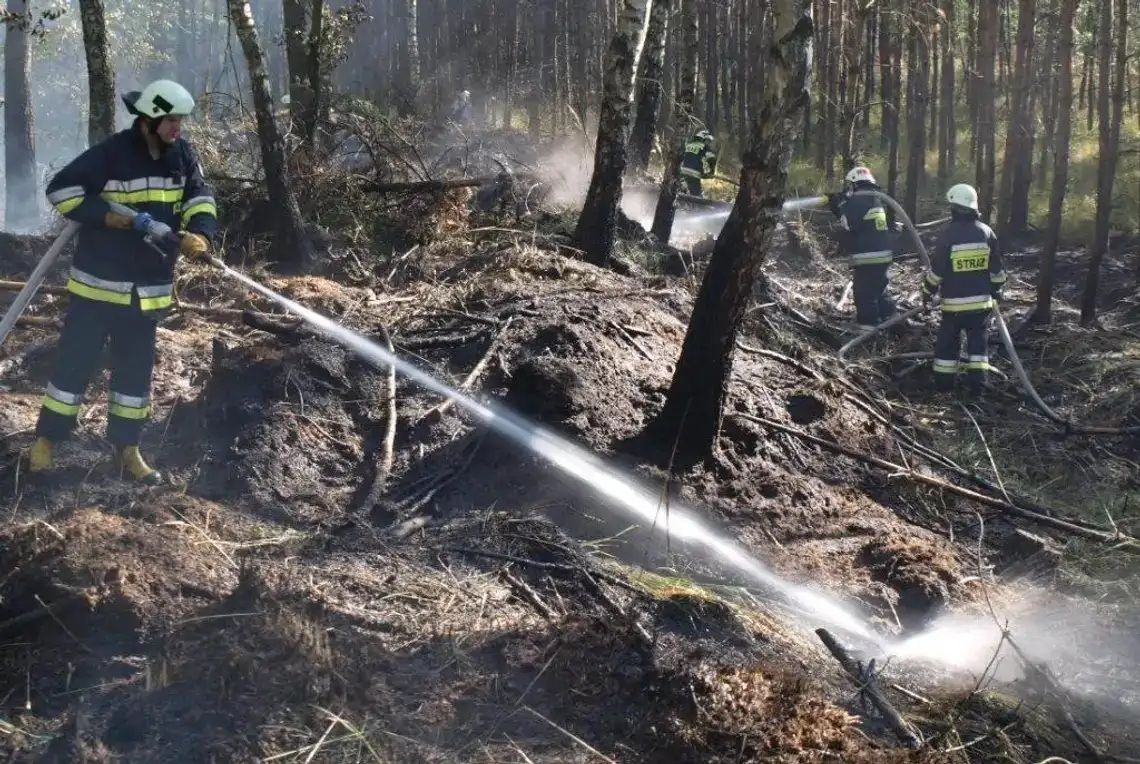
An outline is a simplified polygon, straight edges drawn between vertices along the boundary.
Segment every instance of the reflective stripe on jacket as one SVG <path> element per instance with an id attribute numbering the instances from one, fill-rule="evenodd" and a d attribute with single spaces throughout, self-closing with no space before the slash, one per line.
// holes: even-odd
<path id="1" fill-rule="evenodd" d="M 129 306 L 132 292 L 137 293 L 142 311 L 160 310 L 171 305 L 173 263 L 155 250 L 135 231 L 108 228 L 105 223 L 110 201 L 126 205 L 178 230 L 182 229 L 212 239 L 217 232 L 217 205 L 206 183 L 196 153 L 189 143 L 181 138 L 156 159 L 152 157 L 138 126 L 120 132 L 85 151 L 54 176 L 46 189 L 48 199 L 61 214 L 82 224 L 68 288 L 72 293 L 88 299 Z"/>
<path id="2" fill-rule="evenodd" d="M 943 230 L 932 256 L 931 269 L 926 275 L 923 284 L 924 291 L 931 295 L 942 292 L 941 308 L 945 312 L 987 311 L 993 307 L 993 296 L 997 295 L 1007 280 L 997 236 L 990 227 L 973 216 L 955 215 Z"/>
<path id="3" fill-rule="evenodd" d="M 890 264 L 893 260 L 893 215 L 881 199 L 874 196 L 860 195 L 846 197 L 830 204 L 831 211 L 839 220 L 846 233 L 845 241 L 846 249 L 853 267 L 872 265 Z M 874 191 L 879 189 L 873 184 L 862 182 L 854 187 L 859 191 Z"/>

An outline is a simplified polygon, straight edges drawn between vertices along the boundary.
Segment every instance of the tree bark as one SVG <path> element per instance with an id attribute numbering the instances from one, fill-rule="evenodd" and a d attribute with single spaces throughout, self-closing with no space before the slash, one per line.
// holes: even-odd
<path id="1" fill-rule="evenodd" d="M 1011 83 L 1011 104 L 1006 136 L 1006 143 L 998 197 L 1000 201 L 998 223 L 1000 236 L 1004 239 L 1024 232 L 1028 225 L 1029 174 L 1022 160 L 1032 157 L 1032 133 L 1034 129 L 1033 115 L 1030 109 L 1030 90 L 1033 78 L 1031 67 L 1034 42 L 1035 0 L 1019 0 L 1017 40 Z"/>
<path id="2" fill-rule="evenodd" d="M 1081 322 L 1086 325 L 1095 319 L 1100 267 L 1108 249 L 1114 184 L 1119 154 L 1119 146 L 1124 104 L 1124 85 L 1127 56 L 1127 0 L 1115 0 L 1116 18 L 1115 22 L 1116 50 L 1114 72 L 1109 72 L 1112 65 L 1113 3 L 1103 0 L 1100 27 L 1098 102 L 1099 126 L 1099 138 L 1098 187 L 1094 236 L 1090 249 L 1090 262 L 1081 305 Z"/>
<path id="3" fill-rule="evenodd" d="M 80 0 L 80 10 L 88 78 L 89 107 L 88 122 L 88 145 L 94 145 L 114 133 L 115 102 L 114 75 L 109 56 L 103 0 Z"/>
<path id="4" fill-rule="evenodd" d="M 324 67 L 322 59 L 322 50 L 323 24 L 325 12 L 325 0 L 313 0 L 311 8 L 311 16 L 308 46 L 308 73 L 310 100 L 305 118 L 303 141 L 310 151 L 314 146 L 322 109 Z"/>
<path id="5" fill-rule="evenodd" d="M 308 85 L 309 67 L 308 54 L 305 43 L 308 24 L 303 0 L 283 0 L 283 31 L 289 83 L 289 111 L 291 124 L 299 130 L 305 125 L 307 116 L 311 111 L 312 93 Z"/>
<path id="6" fill-rule="evenodd" d="M 1060 15 L 1057 23 L 1058 35 L 1057 51 L 1059 68 L 1057 79 L 1057 124 L 1055 132 L 1054 161 L 1053 175 L 1045 245 L 1042 252 L 1034 321 L 1046 324 L 1051 323 L 1051 303 L 1055 277 L 1055 264 L 1060 235 L 1061 220 L 1068 179 L 1069 155 L 1072 124 L 1073 88 L 1072 70 L 1074 39 L 1074 21 L 1078 0 L 1060 0 Z"/>
<path id="7" fill-rule="evenodd" d="M 909 57 L 908 90 L 908 148 L 904 207 L 912 220 L 917 218 L 917 198 L 925 176 L 926 115 L 930 77 L 929 66 L 930 59 L 928 38 L 920 26 L 917 14 L 908 36 Z"/>
<path id="8" fill-rule="evenodd" d="M 718 87 L 718 70 L 716 50 L 717 30 L 716 3 L 709 2 L 705 4 L 705 12 L 702 28 L 702 34 L 705 44 L 705 55 L 703 71 L 705 82 L 705 123 L 709 130 L 715 133 L 718 128 L 719 119 L 717 93 Z"/>
<path id="9" fill-rule="evenodd" d="M 941 37 L 941 99 L 942 105 L 939 136 L 939 152 L 938 177 L 941 185 L 945 186 L 956 163 L 957 119 L 955 103 L 954 27 L 955 0 L 942 0 L 941 7 L 944 18 L 945 31 Z"/>
<path id="10" fill-rule="evenodd" d="M 631 112 L 631 93 L 647 8 L 649 0 L 622 0 L 621 15 L 607 54 L 603 101 L 601 107 L 593 173 L 586 200 L 575 231 L 575 238 L 589 262 L 602 266 L 608 263 L 613 253 L 616 231 L 617 214 L 622 194 L 622 179 L 626 165 L 626 148 Z"/>
<path id="11" fill-rule="evenodd" d="M 902 54 L 903 26 L 899 24 L 892 41 L 891 62 L 893 91 L 892 98 L 895 108 L 891 121 L 888 170 L 888 193 L 893 197 L 897 197 L 900 162 L 901 124 L 904 105 L 903 103 Z"/>
<path id="12" fill-rule="evenodd" d="M 8 0 L 7 9 L 14 18 L 6 24 L 4 55 L 4 117 L 5 163 L 4 169 L 6 200 L 5 224 L 9 229 L 36 225 L 39 220 L 39 209 L 31 95 L 29 84 L 29 54 L 28 37 L 31 20 L 27 0 Z"/>
<path id="13" fill-rule="evenodd" d="M 248 67 L 262 158 L 270 204 L 278 213 L 275 219 L 276 229 L 271 249 L 271 258 L 295 266 L 304 266 L 311 262 L 313 255 L 312 246 L 304 231 L 300 210 L 289 179 L 284 142 L 275 118 L 264 55 L 249 4 L 243 0 L 226 0 L 229 14 L 237 33 Z"/>
<path id="14" fill-rule="evenodd" d="M 413 111 L 420 87 L 421 71 L 418 31 L 418 11 L 417 0 L 404 0 L 403 14 L 404 34 L 404 53 L 402 64 L 404 75 L 403 85 L 405 89 L 404 101 L 409 111 Z"/>
<path id="15" fill-rule="evenodd" d="M 666 42 L 668 38 L 668 21 L 674 5 L 674 0 L 653 0 L 646 37 L 639 66 L 635 118 L 630 140 L 630 169 L 635 172 L 644 172 L 647 168 L 655 137 L 658 116 L 662 98 L 662 87 Z"/>
<path id="16" fill-rule="evenodd" d="M 692 314 L 665 406 L 652 427 L 662 436 L 657 442 L 677 443 L 676 465 L 683 467 L 708 459 L 714 454 L 728 392 L 737 334 L 774 230 L 782 216 L 781 208 L 788 182 L 788 170 L 804 107 L 809 99 L 812 26 L 811 0 L 772 0 L 773 38 L 766 55 L 764 88 L 760 108 L 752 122 L 748 145 L 743 157 L 740 190 L 730 218 L 717 241 Z"/>
<path id="17" fill-rule="evenodd" d="M 681 0 L 681 32 L 680 71 L 669 140 L 669 149 L 651 231 L 661 243 L 668 243 L 675 216 L 675 206 L 679 183 L 679 173 L 685 142 L 691 125 L 696 83 L 696 67 L 699 49 L 698 25 L 696 11 L 697 0 Z"/>
<path id="18" fill-rule="evenodd" d="M 995 61 L 999 27 L 997 3 L 990 0 L 981 0 L 979 4 L 978 25 L 978 69 L 979 75 L 976 134 L 978 142 L 976 164 L 976 180 L 981 216 L 985 221 L 990 219 L 994 197 L 995 167 L 995 101 L 996 97 L 995 80 Z"/>
<path id="19" fill-rule="evenodd" d="M 1058 65 L 1057 41 L 1058 35 L 1057 0 L 1050 0 L 1045 18 L 1048 25 L 1045 48 L 1038 71 L 1041 80 L 1039 84 L 1041 95 L 1041 112 L 1044 131 L 1041 142 L 1037 170 L 1034 176 L 1038 189 L 1044 189 L 1049 156 L 1054 144 L 1057 119 L 1058 77 L 1056 72 Z"/>

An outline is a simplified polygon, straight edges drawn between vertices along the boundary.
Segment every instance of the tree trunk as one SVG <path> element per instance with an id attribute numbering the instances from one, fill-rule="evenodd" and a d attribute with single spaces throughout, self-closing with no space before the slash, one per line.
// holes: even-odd
<path id="1" fill-rule="evenodd" d="M 788 170 L 804 108 L 809 99 L 812 35 L 811 0 L 772 0 L 773 40 L 768 49 L 761 107 L 752 122 L 748 146 L 743 155 L 740 190 L 728 222 L 717 241 L 695 305 L 664 408 L 654 423 L 659 443 L 677 443 L 676 464 L 682 468 L 710 458 L 714 454 L 729 388 L 737 335 L 775 227 L 782 218 L 781 208 L 788 182 Z"/>
<path id="2" fill-rule="evenodd" d="M 631 115 L 631 93 L 647 8 L 649 0 L 622 0 L 621 15 L 607 54 L 603 96 L 596 145 L 594 169 L 586 200 L 575 231 L 575 238 L 589 262 L 602 266 L 608 263 L 613 253 L 617 218 L 622 192 L 622 178 L 626 165 L 626 146 Z"/>
<path id="3" fill-rule="evenodd" d="M 1057 125 L 1055 131 L 1054 166 L 1045 245 L 1042 252 L 1034 321 L 1046 324 L 1051 323 L 1051 302 L 1055 277 L 1055 264 L 1060 235 L 1062 213 L 1068 179 L 1069 157 L 1072 123 L 1073 90 L 1072 65 L 1073 57 L 1074 21 L 1078 0 L 1061 0 L 1057 27 L 1059 40 L 1057 46 L 1059 69 L 1057 77 Z"/>
<path id="4" fill-rule="evenodd" d="M 229 14 L 235 28 L 248 66 L 262 160 L 270 203 L 277 213 L 275 218 L 276 228 L 270 256 L 276 260 L 296 266 L 303 266 L 311 262 L 313 255 L 311 243 L 304 232 L 300 210 L 290 183 L 283 139 L 275 118 L 264 55 L 249 4 L 243 0 L 226 0 Z"/>
<path id="5" fill-rule="evenodd" d="M 114 133 L 115 104 L 114 75 L 109 56 L 103 0 L 80 0 L 80 10 L 88 77 L 89 108 L 88 131 L 88 145 L 94 145 Z"/>
<path id="6" fill-rule="evenodd" d="M 669 140 L 669 148 L 660 193 L 655 210 L 651 232 L 663 243 L 668 243 L 675 216 L 675 202 L 679 184 L 679 173 L 684 147 L 691 126 L 696 84 L 696 66 L 699 53 L 699 37 L 696 5 L 700 0 L 681 0 L 681 25 L 682 39 L 680 55 L 680 72 Z"/>
<path id="7" fill-rule="evenodd" d="M 928 38 L 922 30 L 916 18 L 910 29 L 908 42 L 909 52 L 908 61 L 910 69 L 908 75 L 908 140 L 906 182 L 904 207 L 911 219 L 917 219 L 917 199 L 925 176 L 926 115 L 930 77 L 929 66 L 930 59 Z"/>
<path id="8" fill-rule="evenodd" d="M 941 101 L 942 105 L 939 136 L 939 151 L 938 174 L 940 185 L 945 186 L 956 163 L 957 119 L 955 103 L 954 29 L 955 0 L 942 0 L 941 7 L 944 18 L 945 30 L 941 38 Z"/>
<path id="9" fill-rule="evenodd" d="M 827 136 L 833 132 L 834 109 L 832 99 L 832 74 L 834 67 L 833 60 L 836 56 L 834 41 L 838 36 L 836 32 L 837 26 L 832 22 L 833 6 L 832 0 L 820 0 L 820 22 L 817 28 L 817 45 L 820 50 L 818 76 L 815 90 L 817 97 L 817 127 L 815 132 L 816 164 L 817 168 L 822 170 L 828 167 L 830 161 Z"/>
<path id="10" fill-rule="evenodd" d="M 941 60 L 939 53 L 941 49 L 941 38 L 946 33 L 943 25 L 936 23 L 930 36 L 930 45 L 927 53 L 929 61 L 930 76 L 928 91 L 928 106 L 929 130 L 926 142 L 926 147 L 937 146 L 939 127 L 940 70 Z"/>
<path id="11" fill-rule="evenodd" d="M 417 0 L 404 0 L 403 16 L 404 30 L 404 54 L 402 64 L 404 75 L 403 85 L 405 89 L 404 100 L 407 112 L 414 112 L 420 86 L 421 68 L 418 33 Z"/>
<path id="12" fill-rule="evenodd" d="M 994 197 L 995 167 L 995 100 L 997 96 L 995 88 L 995 63 L 999 26 L 997 2 L 982 0 L 979 4 L 978 27 L 978 67 L 979 77 L 976 133 L 977 137 L 976 180 L 981 216 L 987 222 L 990 218 Z"/>
<path id="13" fill-rule="evenodd" d="M 1099 135 L 1098 186 L 1094 236 L 1090 249 L 1090 262 L 1081 305 L 1081 322 L 1087 324 L 1095 320 L 1101 262 L 1108 251 L 1113 190 L 1119 153 L 1119 145 L 1124 103 L 1124 84 L 1127 56 L 1127 0 L 1115 0 L 1116 14 L 1116 44 L 1115 71 L 1111 73 L 1113 42 L 1113 4 L 1107 0 L 1102 0 L 1098 62 L 1099 72 L 1098 95 Z"/>
<path id="14" fill-rule="evenodd" d="M 311 10 L 311 19 L 308 46 L 308 75 L 310 96 L 303 134 L 303 141 L 309 150 L 313 148 L 320 120 L 323 95 L 322 80 L 324 73 L 321 42 L 323 34 L 323 25 L 325 9 L 325 0 L 313 0 Z"/>
<path id="15" fill-rule="evenodd" d="M 1046 45 L 1042 58 L 1042 65 L 1037 68 L 1042 81 L 1040 82 L 1042 123 L 1044 130 L 1041 143 L 1037 170 L 1034 175 L 1038 189 L 1043 189 L 1045 185 L 1049 155 L 1054 144 L 1057 119 L 1058 81 L 1056 70 L 1058 65 L 1057 40 L 1059 30 L 1057 16 L 1057 0 L 1050 0 L 1046 17 L 1048 28 L 1046 36 Z"/>
<path id="16" fill-rule="evenodd" d="M 702 28 L 702 33 L 705 44 L 705 55 L 703 71 L 705 82 L 705 123 L 709 130 L 715 133 L 718 127 L 719 118 L 717 97 L 718 83 L 718 71 L 716 45 L 718 31 L 717 26 L 716 4 L 710 2 L 705 4 L 705 13 Z"/>
<path id="17" fill-rule="evenodd" d="M 900 163 L 901 124 L 904 105 L 903 101 L 902 72 L 902 53 L 903 27 L 899 23 L 892 42 L 892 58 L 891 62 L 893 91 L 892 98 L 895 108 L 891 121 L 888 172 L 888 194 L 897 198 Z"/>
<path id="18" fill-rule="evenodd" d="M 31 21 L 27 0 L 8 0 L 7 9 L 15 18 L 7 23 L 4 50 L 4 118 L 6 215 L 5 222 L 9 229 L 35 226 L 40 218 L 31 99 L 29 80 L 29 54 L 28 37 Z"/>
<path id="19" fill-rule="evenodd" d="M 669 16 L 672 12 L 674 0 L 653 0 L 646 37 L 639 66 L 636 105 L 636 114 L 630 140 L 630 169 L 635 172 L 644 172 L 647 168 L 656 133 L 656 126 L 662 98 L 662 83 Z"/>
<path id="20" fill-rule="evenodd" d="M 892 120 L 896 118 L 894 110 L 899 106 L 893 102 L 894 96 L 892 79 L 891 52 L 891 40 L 893 15 L 885 1 L 879 13 L 879 64 L 881 83 L 881 96 L 884 101 L 890 104 L 889 108 L 885 106 L 882 111 L 880 139 L 880 151 L 887 151 L 892 131 Z"/>
<path id="21" fill-rule="evenodd" d="M 312 93 L 309 87 L 308 80 L 310 69 L 305 41 L 308 24 L 303 0 L 283 0 L 283 30 L 289 82 L 289 108 L 290 120 L 295 130 L 301 130 L 305 124 L 307 116 L 312 110 Z"/>
<path id="22" fill-rule="evenodd" d="M 999 203 L 998 227 L 1002 240 L 1026 231 L 1028 224 L 1029 177 L 1022 160 L 1032 156 L 1033 115 L 1030 109 L 1030 91 L 1033 77 L 1031 66 L 1034 42 L 1035 0 L 1020 0 L 1019 5 L 1016 53 L 1011 80 L 1011 104 L 1006 136 L 1006 143 L 998 197 Z"/>

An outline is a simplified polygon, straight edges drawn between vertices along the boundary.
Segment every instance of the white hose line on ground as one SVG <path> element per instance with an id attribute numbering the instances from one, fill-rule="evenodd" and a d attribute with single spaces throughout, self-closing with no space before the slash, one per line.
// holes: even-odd
<path id="1" fill-rule="evenodd" d="M 64 247 L 79 230 L 80 223 L 69 221 L 27 279 L 24 286 L 16 296 L 11 306 L 0 321 L 0 347 L 2 345 L 28 306 L 45 279 L 49 271 L 61 253 Z"/>
<path id="2" fill-rule="evenodd" d="M 992 310 L 999 333 L 1012 365 L 1024 391 L 1033 403 L 1051 420 L 1063 426 L 1070 431 L 1082 434 L 1099 435 L 1123 435 L 1140 433 L 1140 426 L 1126 427 L 1105 427 L 1080 425 L 1060 415 L 1048 406 L 1034 388 L 1016 350 L 1010 333 L 1002 315 L 999 306 L 995 303 Z"/>
<path id="3" fill-rule="evenodd" d="M 875 335 L 927 310 L 928 306 L 920 305 L 907 311 L 898 313 L 882 323 L 856 337 L 839 349 L 838 356 L 840 360 L 846 360 L 846 354 Z"/>

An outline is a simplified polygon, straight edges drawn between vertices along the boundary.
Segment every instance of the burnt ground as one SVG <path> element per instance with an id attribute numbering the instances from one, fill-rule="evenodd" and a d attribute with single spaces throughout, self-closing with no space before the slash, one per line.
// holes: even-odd
<path id="1" fill-rule="evenodd" d="M 1100 752 L 1137 757 L 1135 566 L 1120 537 L 1101 545 L 913 481 L 755 422 L 760 417 L 952 481 L 956 478 L 912 449 L 900 432 L 992 478 L 985 455 L 950 449 L 986 432 L 999 473 L 1009 455 L 1022 467 L 1008 488 L 1091 526 L 1108 524 L 1070 496 L 1136 494 L 1136 440 L 1076 438 L 1045 422 L 1000 378 L 987 401 L 967 407 L 928 395 L 928 371 L 874 356 L 930 347 L 931 319 L 840 364 L 832 351 L 845 339 L 841 265 L 827 260 L 825 236 L 811 227 L 779 240 L 742 340 L 718 455 L 712 463 L 676 476 L 649 461 L 639 435 L 663 402 L 699 274 L 660 276 L 649 252 L 627 277 L 573 260 L 555 217 L 540 215 L 520 227 L 453 218 L 462 198 L 443 204 L 447 235 L 363 269 L 340 260 L 324 276 L 264 277 L 271 286 L 377 340 L 388 330 L 400 355 L 457 384 L 478 368 L 468 387 L 603 455 L 641 482 L 699 511 L 784 576 L 828 589 L 885 635 L 920 635 L 951 613 L 981 623 L 1045 598 L 1051 610 L 1012 624 L 1011 638 L 1040 653 L 1066 689 L 1065 697 L 1009 655 L 986 665 L 999 640 L 980 643 L 963 669 L 903 657 L 879 663 L 879 682 L 926 742 L 917 752 L 904 749 L 810 631 L 821 624 L 716 559 L 652 535 L 543 462 L 401 377 L 395 385 L 396 427 L 391 469 L 385 469 L 389 376 L 303 328 L 241 319 L 219 309 L 266 306 L 193 265 L 181 275 L 179 298 L 214 312 L 182 311 L 164 323 L 145 450 L 172 480 L 161 490 L 127 485 L 104 466 L 102 380 L 54 479 L 33 483 L 18 468 L 52 361 L 51 326 L 22 327 L 5 348 L 0 447 L 0 749 L 12 761 L 470 761 L 474 762 L 989 761 L 1092 760 L 1065 715 Z M 1101 422 L 1136 423 L 1134 314 L 1118 293 L 1096 336 L 1068 320 L 1075 273 L 1063 269 L 1061 322 L 1047 331 L 1022 330 L 1026 360 L 1050 402 Z M 1027 306 L 1032 253 L 1012 256 L 1014 313 Z M 39 242 L 12 242 L 1 261 L 7 275 L 25 274 Z M 1134 509 L 1110 505 L 1121 534 L 1137 533 Z M 1076 465 L 1050 494 L 1036 476 Z M 1069 367 L 1100 380 L 1084 389 L 1069 383 Z M 59 303 L 45 298 L 34 315 L 50 320 Z M 917 284 L 915 267 L 905 266 L 899 280 Z"/>

